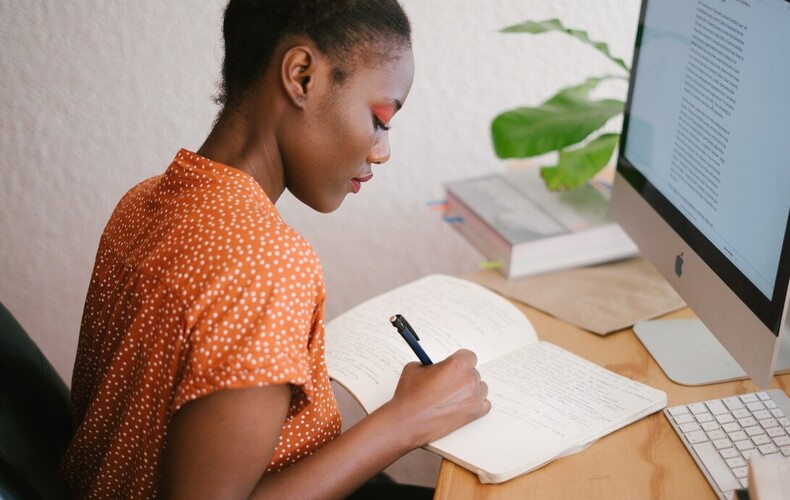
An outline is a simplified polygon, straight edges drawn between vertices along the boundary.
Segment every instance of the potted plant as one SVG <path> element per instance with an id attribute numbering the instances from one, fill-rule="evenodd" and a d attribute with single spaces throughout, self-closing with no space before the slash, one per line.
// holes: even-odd
<path id="1" fill-rule="evenodd" d="M 616 99 L 593 99 L 590 94 L 603 81 L 613 79 L 628 79 L 630 68 L 622 59 L 612 56 L 606 43 L 591 40 L 586 32 L 567 28 L 557 18 L 543 21 L 529 21 L 504 28 L 501 32 L 537 34 L 552 32 L 564 33 L 594 48 L 615 64 L 621 74 L 612 74 L 587 78 L 583 83 L 562 89 L 537 107 L 521 107 L 501 113 L 492 122 L 491 128 L 494 150 L 500 158 L 524 158 L 537 156 L 552 152 L 558 152 L 556 165 L 543 166 L 540 173 L 547 187 L 552 190 L 572 189 L 584 184 L 601 170 L 610 160 L 619 140 L 619 133 L 596 133 L 612 118 L 623 112 L 624 101 Z"/>

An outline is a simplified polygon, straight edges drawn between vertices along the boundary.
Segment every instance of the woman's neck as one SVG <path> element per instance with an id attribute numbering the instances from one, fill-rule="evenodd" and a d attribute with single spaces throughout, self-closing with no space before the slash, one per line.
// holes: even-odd
<path id="1" fill-rule="evenodd" d="M 285 182 L 282 161 L 273 125 L 257 116 L 253 122 L 239 107 L 223 112 L 197 153 L 202 156 L 245 172 L 253 177 L 264 190 L 272 202 L 276 202 L 285 189 Z"/>

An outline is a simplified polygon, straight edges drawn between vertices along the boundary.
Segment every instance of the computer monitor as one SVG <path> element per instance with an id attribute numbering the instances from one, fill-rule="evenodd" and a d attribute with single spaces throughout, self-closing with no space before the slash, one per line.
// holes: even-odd
<path id="1" fill-rule="evenodd" d="M 668 280 L 704 325 L 661 321 L 636 325 L 634 330 L 671 379 L 691 386 L 750 376 L 760 387 L 768 387 L 778 364 L 783 372 L 790 368 L 790 326 L 788 315 L 790 268 L 790 0 L 643 0 L 611 202 L 612 214 L 639 247 L 643 256 Z"/>

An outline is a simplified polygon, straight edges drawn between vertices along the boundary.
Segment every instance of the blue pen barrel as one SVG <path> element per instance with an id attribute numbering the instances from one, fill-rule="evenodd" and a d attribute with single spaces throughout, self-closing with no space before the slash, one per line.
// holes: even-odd
<path id="1" fill-rule="evenodd" d="M 396 314 L 389 319 L 392 324 L 407 343 L 423 365 L 429 365 L 433 363 L 429 356 L 428 356 L 419 344 L 419 338 L 416 333 L 406 319 L 401 314 Z"/>

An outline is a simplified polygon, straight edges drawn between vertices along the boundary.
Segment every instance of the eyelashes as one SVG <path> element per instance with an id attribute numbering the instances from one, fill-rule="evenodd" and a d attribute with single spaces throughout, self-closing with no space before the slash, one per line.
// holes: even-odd
<path id="1" fill-rule="evenodd" d="M 390 130 L 391 126 L 384 124 L 381 120 L 374 116 L 374 127 L 381 130 L 386 131 Z"/>
<path id="2" fill-rule="evenodd" d="M 398 109 L 395 104 L 388 103 L 374 103 L 371 107 L 373 122 L 375 130 L 381 130 L 386 131 L 390 129 L 389 124 L 397 110 Z"/>

